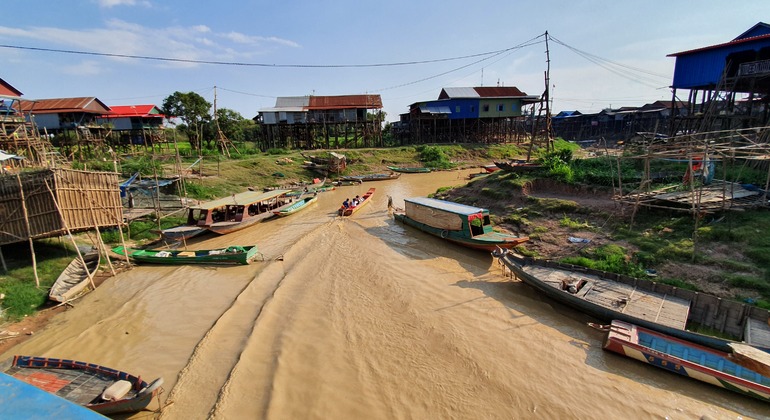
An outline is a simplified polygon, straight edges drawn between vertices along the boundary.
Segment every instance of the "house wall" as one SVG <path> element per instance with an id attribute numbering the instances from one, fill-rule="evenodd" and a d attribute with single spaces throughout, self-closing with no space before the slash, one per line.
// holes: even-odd
<path id="1" fill-rule="evenodd" d="M 479 102 L 479 118 L 496 118 L 515 117 L 521 115 L 521 110 L 520 101 L 507 98 L 491 98 L 487 99 L 481 99 Z"/>
<path id="2" fill-rule="evenodd" d="M 50 130 L 55 130 L 61 128 L 61 126 L 58 114 L 39 114 L 39 115 L 33 115 L 34 121 L 38 128 L 42 130 L 44 128 Z M 29 122 L 29 114 L 25 114 L 27 115 L 27 119 Z"/>

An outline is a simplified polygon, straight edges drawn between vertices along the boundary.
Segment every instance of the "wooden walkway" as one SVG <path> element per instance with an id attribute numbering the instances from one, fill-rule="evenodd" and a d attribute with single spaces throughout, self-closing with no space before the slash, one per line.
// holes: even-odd
<path id="1" fill-rule="evenodd" d="M 597 276 L 532 265 L 523 267 L 525 272 L 545 282 L 556 289 L 563 290 L 563 285 L 567 284 L 582 285 L 574 295 L 594 304 L 635 317 L 684 331 L 689 313 L 690 301 L 675 297 L 638 289 L 632 286 L 609 280 L 602 279 Z"/>

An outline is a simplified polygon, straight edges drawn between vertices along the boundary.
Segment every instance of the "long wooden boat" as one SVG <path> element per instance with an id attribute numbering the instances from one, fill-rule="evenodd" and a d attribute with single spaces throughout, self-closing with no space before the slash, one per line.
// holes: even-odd
<path id="1" fill-rule="evenodd" d="M 387 166 L 388 169 L 394 172 L 405 173 L 428 173 L 432 171 L 432 169 L 431 168 L 423 167 L 405 167 Z"/>
<path id="2" fill-rule="evenodd" d="M 457 244 L 476 249 L 490 251 L 500 248 L 512 248 L 529 240 L 529 237 L 523 237 L 494 231 L 491 225 L 489 210 L 432 198 L 416 197 L 405 199 L 405 208 L 404 213 L 396 213 L 394 216 L 396 220 L 419 229 L 425 232 Z"/>
<path id="3" fill-rule="evenodd" d="M 385 180 L 398 179 L 401 175 L 401 173 L 395 172 L 388 173 L 382 173 L 362 175 L 348 176 L 344 176 L 339 179 L 342 181 L 356 181 L 365 182 Z"/>
<path id="4" fill-rule="evenodd" d="M 716 350 L 670 336 L 626 322 L 614 320 L 610 325 L 603 347 L 605 349 L 668 371 L 765 401 L 770 403 L 770 378 L 735 362 L 729 353 Z"/>
<path id="5" fill-rule="evenodd" d="M 715 328 L 730 326 L 736 322 L 739 332 L 745 326 L 747 332 L 751 326 L 756 333 L 744 334 L 753 336 L 751 345 L 762 348 L 769 348 L 767 323 L 768 312 L 759 308 L 753 308 L 737 302 L 733 305 L 715 297 L 641 279 L 631 278 L 563 263 L 520 256 L 508 250 L 498 250 L 492 253 L 520 280 L 553 299 L 605 322 L 616 320 L 630 323 L 703 346 L 726 352 L 731 352 L 731 345 L 737 342 L 728 339 L 699 333 L 687 329 L 690 323 Z"/>
<path id="6" fill-rule="evenodd" d="M 495 165 L 500 169 L 507 172 L 515 172 L 519 173 L 526 172 L 531 172 L 536 171 L 542 169 L 542 165 L 538 163 L 516 160 L 518 161 L 499 162 L 495 162 Z"/>
<path id="7" fill-rule="evenodd" d="M 200 264 L 247 264 L 258 254 L 258 249 L 256 245 L 250 246 L 230 246 L 225 248 L 206 250 L 156 250 L 128 248 L 121 246 L 117 247 L 111 250 L 117 254 L 127 256 L 137 263 L 175 265 Z"/>
<path id="8" fill-rule="evenodd" d="M 486 172 L 491 173 L 500 170 L 500 169 L 496 164 L 493 164 L 489 165 L 483 165 L 482 167 Z"/>
<path id="9" fill-rule="evenodd" d="M 99 251 L 95 250 L 82 255 L 82 259 L 78 257 L 71 262 L 59 276 L 52 286 L 49 292 L 49 299 L 59 302 L 65 302 L 79 294 L 89 284 L 90 280 L 89 276 L 93 276 L 99 264 L 100 258 Z"/>
<path id="10" fill-rule="evenodd" d="M 226 234 L 244 229 L 274 215 L 273 211 L 278 210 L 291 204 L 291 198 L 285 197 L 289 190 L 276 190 L 265 192 L 245 192 L 208 203 L 209 207 L 214 206 L 211 222 L 206 228 L 210 231 L 217 234 Z M 215 210 L 221 208 L 221 211 Z"/>
<path id="11" fill-rule="evenodd" d="M 318 196 L 314 195 L 309 197 L 301 198 L 297 201 L 291 205 L 280 210 L 277 210 L 273 212 L 276 216 L 283 217 L 289 216 L 306 208 L 317 201 L 317 197 Z"/>
<path id="12" fill-rule="evenodd" d="M 0 411 L 0 418 L 7 419 L 45 419 L 53 417 L 54 412 L 56 420 L 106 420 L 104 416 L 75 403 L 8 375 L 0 372 Z"/>
<path id="13" fill-rule="evenodd" d="M 356 212 L 362 207 L 370 202 L 372 197 L 375 192 L 376 188 L 370 188 L 366 193 L 361 196 L 361 200 L 359 204 L 355 206 L 347 207 L 347 208 L 343 206 L 338 209 L 338 215 L 343 216 L 350 216 Z"/>
<path id="14" fill-rule="evenodd" d="M 90 363 L 71 360 L 17 355 L 3 363 L 0 370 L 15 378 L 104 415 L 135 412 L 145 409 L 160 390 L 163 382 L 162 378 L 157 378 L 149 384 L 137 376 L 107 367 Z"/>

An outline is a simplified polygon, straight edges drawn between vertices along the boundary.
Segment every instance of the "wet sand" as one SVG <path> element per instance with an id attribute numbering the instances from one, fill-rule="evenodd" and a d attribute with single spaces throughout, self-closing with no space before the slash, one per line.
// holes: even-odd
<path id="1" fill-rule="evenodd" d="M 388 194 L 400 208 L 404 198 L 434 192 L 436 188 L 463 182 L 456 173 L 406 174 L 398 180 L 367 183 L 320 194 L 318 204 L 305 211 L 222 237 L 208 236 L 189 245 L 201 249 L 234 244 L 258 244 L 265 260 L 241 267 L 156 267 L 140 266 L 111 278 L 27 341 L 1 355 L 26 354 L 85 360 L 140 374 L 146 379 L 165 377 L 162 419 L 237 418 L 275 419 L 298 418 L 336 419 L 481 418 L 633 418 L 770 418 L 768 405 L 601 351 L 602 334 L 585 326 L 589 318 L 537 295 L 530 287 L 502 276 L 500 268 L 490 255 L 455 246 L 394 222 L 386 210 Z M 378 189 L 372 202 L 349 219 L 334 216 L 341 201 L 366 191 L 370 186 Z M 131 418 L 147 418 L 149 413 L 137 413 Z"/>

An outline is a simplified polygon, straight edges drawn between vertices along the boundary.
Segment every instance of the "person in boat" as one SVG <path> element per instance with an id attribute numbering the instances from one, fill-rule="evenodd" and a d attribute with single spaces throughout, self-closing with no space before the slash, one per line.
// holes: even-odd
<path id="1" fill-rule="evenodd" d="M 352 207 L 356 207 L 359 203 L 359 201 L 357 197 L 352 200 L 351 205 Z"/>
<path id="2" fill-rule="evenodd" d="M 346 198 L 343 202 L 342 204 L 344 208 L 350 208 L 350 199 L 348 198 Z"/>
<path id="3" fill-rule="evenodd" d="M 362 200 L 362 199 L 359 195 L 355 195 L 357 196 L 354 199 L 354 200 L 356 203 L 356 205 L 360 204 Z"/>

